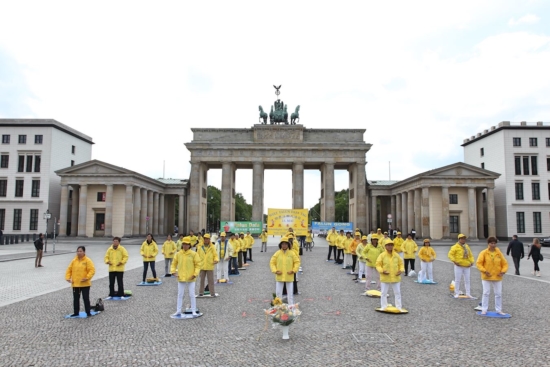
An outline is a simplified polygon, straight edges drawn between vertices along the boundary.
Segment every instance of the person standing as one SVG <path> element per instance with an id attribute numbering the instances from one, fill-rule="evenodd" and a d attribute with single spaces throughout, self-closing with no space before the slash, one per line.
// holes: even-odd
<path id="1" fill-rule="evenodd" d="M 105 255 L 104 260 L 105 264 L 109 265 L 109 297 L 124 297 L 124 292 L 123 277 L 126 264 L 128 260 L 128 252 L 124 247 L 120 245 L 121 237 L 114 237 L 112 245 L 108 249 Z M 118 290 L 116 293 L 114 288 L 115 278 L 118 286 Z"/>
<path id="2" fill-rule="evenodd" d="M 515 275 L 520 275 L 519 268 L 520 270 L 520 260 L 524 258 L 524 244 L 518 240 L 517 234 L 512 236 L 512 241 L 510 241 L 507 250 L 506 254 L 509 256 L 511 251 L 515 270 Z"/>
<path id="3" fill-rule="evenodd" d="M 311 247 L 313 240 L 313 235 L 312 230 L 308 230 L 306 237 L 305 244 L 305 251 L 309 251 L 308 250 L 311 252 L 312 251 L 312 247 Z"/>
<path id="4" fill-rule="evenodd" d="M 334 255 L 334 259 L 336 262 L 336 253 L 337 251 L 336 242 L 338 235 L 334 226 L 329 233 L 326 238 L 326 239 L 329 244 L 329 249 L 327 258 L 326 262 L 331 260 L 331 254 L 333 251 Z"/>
<path id="5" fill-rule="evenodd" d="M 466 236 L 463 234 L 458 234 L 458 242 L 452 246 L 448 254 L 448 258 L 454 263 L 455 285 L 454 297 L 458 299 L 459 295 L 460 283 L 463 277 L 465 287 L 466 297 L 473 298 L 470 293 L 470 269 L 474 262 L 474 257 L 470 248 L 466 243 Z"/>
<path id="6" fill-rule="evenodd" d="M 261 252 L 267 252 L 267 234 L 265 230 L 263 230 L 260 236 L 261 242 Z"/>
<path id="7" fill-rule="evenodd" d="M 387 297 L 390 286 L 392 287 L 395 299 L 395 307 L 400 310 L 402 309 L 402 303 L 400 289 L 401 275 L 404 271 L 404 265 L 403 260 L 398 254 L 393 251 L 393 242 L 390 240 L 385 243 L 385 251 L 381 254 L 379 256 L 376 262 L 376 270 L 380 273 L 381 287 L 381 309 L 384 310 L 388 307 Z"/>
<path id="8" fill-rule="evenodd" d="M 508 263 L 501 251 L 496 246 L 498 240 L 494 237 L 489 237 L 487 241 L 488 243 L 488 248 L 480 252 L 476 264 L 477 268 L 481 274 L 483 293 L 482 299 L 481 314 L 484 315 L 487 313 L 489 300 L 490 291 L 492 286 L 495 297 L 495 310 L 498 314 L 503 315 L 502 308 L 502 283 L 503 275 L 508 271 Z"/>
<path id="9" fill-rule="evenodd" d="M 230 238 L 229 243 L 232 249 L 231 250 L 230 254 L 231 258 L 229 264 L 229 275 L 240 275 L 238 268 L 238 256 L 240 249 L 240 242 L 236 239 L 237 235 L 233 233 Z"/>
<path id="10" fill-rule="evenodd" d="M 365 276 L 365 265 L 366 261 L 364 256 L 363 253 L 367 245 L 367 236 L 362 236 L 362 239 L 357 246 L 356 250 L 355 250 L 357 258 L 359 262 L 358 276 L 352 280 L 358 281 L 364 278 Z"/>
<path id="11" fill-rule="evenodd" d="M 402 237 L 402 233 L 399 231 L 398 231 L 394 240 L 393 239 L 394 245 L 394 251 L 400 255 L 402 259 L 404 258 L 403 255 L 403 251 L 402 247 L 404 240 Z"/>
<path id="12" fill-rule="evenodd" d="M 359 232 L 355 232 L 355 237 L 353 241 L 351 243 L 349 247 L 349 250 L 351 254 L 352 258 L 352 269 L 351 274 L 356 275 L 354 274 L 359 274 L 356 272 L 357 258 L 357 249 L 360 243 L 361 243 L 361 238 L 360 240 L 361 233 Z"/>
<path id="13" fill-rule="evenodd" d="M 416 253 L 418 250 L 418 246 L 414 240 L 413 240 L 411 235 L 407 235 L 407 240 L 405 240 L 402 245 L 404 254 L 405 272 L 404 276 L 408 276 L 409 263 L 412 271 L 415 271 L 415 261 Z"/>
<path id="14" fill-rule="evenodd" d="M 80 310 L 80 295 L 82 294 L 86 315 L 91 317 L 91 308 L 89 296 L 91 284 L 91 280 L 95 273 L 95 268 L 91 259 L 86 256 L 85 252 L 86 250 L 84 246 L 79 246 L 77 249 L 76 255 L 67 268 L 65 277 L 67 282 L 71 283 L 73 294 L 73 313 L 70 317 L 75 317 L 79 316 Z"/>
<path id="15" fill-rule="evenodd" d="M 153 274 L 153 278 L 157 278 L 155 267 L 155 263 L 156 257 L 158 253 L 158 247 L 151 233 L 148 233 L 146 239 L 142 244 L 140 251 L 143 261 L 144 270 L 143 271 L 142 282 L 145 283 L 148 269 L 150 265 L 152 273 Z"/>
<path id="16" fill-rule="evenodd" d="M 208 289 L 210 293 L 211 297 L 216 297 L 214 282 L 213 271 L 214 267 L 218 264 L 219 260 L 218 255 L 216 249 L 214 245 L 210 243 L 210 234 L 205 234 L 203 237 L 204 243 L 197 250 L 201 264 L 200 277 L 199 296 L 203 296 L 205 287 L 205 276 L 208 281 Z"/>
<path id="17" fill-rule="evenodd" d="M 343 258 L 342 269 L 346 269 L 348 265 L 349 266 L 351 267 L 350 261 L 351 255 L 350 246 L 351 248 L 351 243 L 353 242 L 353 238 L 351 236 L 351 232 L 347 232 L 345 238 L 341 241 L 341 245 L 343 253 L 344 253 Z"/>
<path id="18" fill-rule="evenodd" d="M 380 279 L 380 275 L 376 269 L 376 262 L 380 254 L 385 250 L 380 246 L 378 244 L 378 237 L 374 236 L 371 239 L 371 243 L 367 245 L 363 251 L 363 256 L 366 262 L 366 284 L 365 289 L 366 291 L 370 290 L 371 280 L 376 280 L 376 289 L 379 290 L 381 289 Z"/>
<path id="19" fill-rule="evenodd" d="M 250 266 L 247 262 L 247 240 L 245 240 L 245 236 L 244 232 L 240 232 L 238 240 L 239 242 L 239 250 L 240 248 L 239 255 L 239 267 Z"/>
<path id="20" fill-rule="evenodd" d="M 528 261 L 531 256 L 533 258 L 534 266 L 534 271 L 531 273 L 539 277 L 540 277 L 540 269 L 538 264 L 540 260 L 541 256 L 541 246 L 540 242 L 538 238 L 534 238 L 533 240 L 533 244 L 530 246 L 530 250 L 528 256 Z"/>
<path id="21" fill-rule="evenodd" d="M 44 242 L 44 234 L 40 233 L 37 240 L 34 242 L 35 250 L 36 248 L 35 268 L 44 266 L 41 263 L 42 258 L 43 254 Z"/>
<path id="22" fill-rule="evenodd" d="M 189 295 L 191 306 L 192 315 L 196 317 L 197 311 L 195 293 L 195 283 L 200 271 L 200 260 L 199 256 L 196 252 L 191 250 L 191 239 L 189 236 L 182 239 L 182 250 L 177 253 L 171 265 L 171 274 L 178 277 L 178 284 L 177 307 L 176 313 L 171 316 L 182 316 L 182 309 L 183 299 L 185 295 L 185 290 L 187 289 Z"/>
<path id="23" fill-rule="evenodd" d="M 292 305 L 294 304 L 293 289 L 293 284 L 294 276 L 298 271 L 300 264 L 300 260 L 296 253 L 288 247 L 291 246 L 287 237 L 282 237 L 279 245 L 279 249 L 272 257 L 270 261 L 270 266 L 271 272 L 275 274 L 276 286 L 276 290 L 275 292 L 277 297 L 282 298 L 283 288 L 286 284 L 288 304 Z"/>
<path id="24" fill-rule="evenodd" d="M 229 270 L 230 265 L 228 264 L 231 258 L 232 247 L 226 239 L 226 233 L 221 231 L 220 238 L 216 243 L 216 250 L 218 257 L 219 261 L 216 265 L 216 284 L 222 279 L 228 280 Z"/>
<path id="25" fill-rule="evenodd" d="M 176 243 L 172 240 L 172 236 L 168 235 L 166 240 L 163 245 L 161 251 L 164 256 L 165 262 L 165 277 L 171 277 L 170 270 L 171 266 L 171 262 L 172 262 L 177 249 Z"/>
<path id="26" fill-rule="evenodd" d="M 345 267 L 345 255 L 344 251 L 346 236 L 344 233 L 344 230 L 340 230 L 335 242 L 336 246 L 336 249 L 337 253 L 335 263 L 338 264 L 344 264 Z M 342 261 L 340 258 L 342 255 Z"/>
<path id="27" fill-rule="evenodd" d="M 421 281 L 426 279 L 429 281 L 434 282 L 433 275 L 433 263 L 436 258 L 436 254 L 434 250 L 431 246 L 429 239 L 424 239 L 423 246 L 419 251 L 418 255 L 421 261 L 421 267 L 422 277 Z"/>
<path id="28" fill-rule="evenodd" d="M 248 261 L 253 262 L 254 262 L 252 259 L 252 248 L 254 244 L 255 240 L 253 236 L 251 235 L 249 231 L 247 231 L 247 234 L 245 238 L 246 239 L 248 254 Z M 246 253 L 245 256 L 246 258 Z"/>
<path id="29" fill-rule="evenodd" d="M 413 227 L 411 231 L 412 239 L 414 240 L 416 236 L 416 231 Z"/>

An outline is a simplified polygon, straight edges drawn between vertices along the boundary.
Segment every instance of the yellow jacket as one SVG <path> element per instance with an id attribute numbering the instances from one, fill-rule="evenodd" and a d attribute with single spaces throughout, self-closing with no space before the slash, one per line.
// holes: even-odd
<path id="1" fill-rule="evenodd" d="M 294 240 L 293 241 L 292 248 L 292 252 L 293 250 L 298 257 L 299 257 L 299 251 L 300 245 L 298 241 Z"/>
<path id="2" fill-rule="evenodd" d="M 104 261 L 106 264 L 110 262 L 109 268 L 109 272 L 124 272 L 125 266 L 128 260 L 128 252 L 123 246 L 119 245 L 116 250 L 111 246 L 107 251 L 104 258 Z"/>
<path id="3" fill-rule="evenodd" d="M 357 254 L 356 250 L 360 242 L 362 241 L 354 239 L 351 243 L 349 247 L 349 250 L 351 254 L 356 255 L 358 255 Z"/>
<path id="4" fill-rule="evenodd" d="M 238 257 L 238 253 L 240 250 L 240 241 L 236 240 L 238 239 L 232 240 L 230 238 L 229 243 L 232 248 L 231 257 L 235 257 L 234 258 Z"/>
<path id="5" fill-rule="evenodd" d="M 198 241 L 198 237 L 194 235 L 192 236 L 190 236 L 190 240 L 191 246 L 192 247 L 196 245 Z"/>
<path id="6" fill-rule="evenodd" d="M 178 251 L 182 249 L 182 241 L 178 239 L 176 243 L 176 250 Z"/>
<path id="7" fill-rule="evenodd" d="M 359 261 L 365 263 L 366 261 L 366 259 L 363 254 L 364 250 L 365 249 L 367 245 L 366 245 L 361 242 L 357 245 L 356 252 Z"/>
<path id="8" fill-rule="evenodd" d="M 459 242 L 452 246 L 448 254 L 448 258 L 454 263 L 455 263 L 462 267 L 467 267 L 471 266 L 474 262 L 474 257 L 468 245 L 466 243 L 463 248 Z M 467 258 L 464 258 L 464 253 L 465 249 L 467 252 Z"/>
<path id="9" fill-rule="evenodd" d="M 195 282 L 196 278 L 200 274 L 201 263 L 199 255 L 196 252 L 189 249 L 188 251 L 180 250 L 175 256 L 171 266 L 171 273 L 173 274 L 177 272 L 178 282 Z"/>
<path id="10" fill-rule="evenodd" d="M 367 267 L 368 266 L 374 268 L 376 267 L 376 262 L 379 256 L 386 249 L 384 249 L 380 246 L 375 247 L 371 244 L 368 244 L 364 249 L 362 254 L 365 259 Z"/>
<path id="11" fill-rule="evenodd" d="M 155 259 L 158 253 L 158 247 L 155 241 L 152 241 L 149 245 L 145 240 L 142 244 L 140 252 L 143 258 L 143 262 L 151 262 L 155 261 Z"/>
<path id="12" fill-rule="evenodd" d="M 95 273 L 95 269 L 94 265 L 92 261 L 89 257 L 85 256 L 80 260 L 76 255 L 69 265 L 66 272 L 65 280 L 72 280 L 72 287 L 87 287 L 91 286 L 91 280 Z M 82 281 L 82 279 L 87 279 L 86 281 Z"/>
<path id="13" fill-rule="evenodd" d="M 337 232 L 330 231 L 326 238 L 329 243 L 330 246 L 335 246 L 336 244 L 336 240 L 339 235 Z"/>
<path id="14" fill-rule="evenodd" d="M 165 241 L 162 247 L 162 253 L 166 259 L 172 259 L 174 256 L 177 250 L 176 243 L 173 241 Z"/>
<path id="15" fill-rule="evenodd" d="M 313 237 L 312 233 L 308 233 L 306 236 L 306 238 L 305 242 L 311 243 L 313 241 Z"/>
<path id="16" fill-rule="evenodd" d="M 209 271 L 214 269 L 215 263 L 219 262 L 219 258 L 215 246 L 212 244 L 206 245 L 202 244 L 204 245 L 198 247 L 197 250 L 201 263 L 201 270 Z"/>
<path id="17" fill-rule="evenodd" d="M 233 248 L 229 242 L 229 240 L 224 240 L 226 241 L 219 240 L 221 241 L 216 242 L 216 249 L 218 256 L 219 260 L 220 259 L 228 260 L 231 256 L 232 257 L 233 252 Z"/>
<path id="18" fill-rule="evenodd" d="M 251 235 L 247 236 L 246 235 L 245 239 L 247 242 L 247 249 L 252 248 L 254 244 L 255 240 Z"/>
<path id="19" fill-rule="evenodd" d="M 405 240 L 401 237 L 397 237 L 393 239 L 394 247 L 394 251 L 398 253 L 399 253 L 403 252 L 402 245 Z"/>
<path id="20" fill-rule="evenodd" d="M 243 239 L 239 239 L 239 248 L 241 252 L 246 252 L 247 250 L 247 242 L 244 237 Z"/>
<path id="21" fill-rule="evenodd" d="M 385 244 L 390 241 L 391 241 L 391 238 L 387 237 L 384 237 L 382 234 L 381 238 L 380 236 L 378 240 L 379 245 L 381 245 L 385 250 Z"/>
<path id="22" fill-rule="evenodd" d="M 386 283 L 395 283 L 401 281 L 401 276 L 396 274 L 400 271 L 402 274 L 404 271 L 404 263 L 400 256 L 394 250 L 390 255 L 386 250 L 381 254 L 380 254 L 376 262 L 376 268 L 380 275 L 380 281 Z M 383 271 L 388 271 L 390 274 L 384 274 Z"/>
<path id="23" fill-rule="evenodd" d="M 262 233 L 260 236 L 261 242 L 267 242 L 267 233 L 263 232 Z"/>
<path id="24" fill-rule="evenodd" d="M 418 254 L 419 257 L 422 261 L 427 262 L 433 262 L 436 258 L 436 254 L 434 249 L 430 246 L 422 246 Z"/>
<path id="25" fill-rule="evenodd" d="M 300 260 L 294 251 L 290 250 L 282 251 L 284 250 L 278 250 L 272 257 L 270 261 L 270 265 L 271 271 L 275 274 L 278 270 L 283 273 L 279 275 L 276 274 L 276 282 L 292 282 L 294 279 L 294 273 L 298 272 L 300 264 Z M 288 271 L 292 271 L 293 274 L 287 274 Z"/>
<path id="26" fill-rule="evenodd" d="M 499 276 L 499 273 L 506 273 L 508 269 L 508 264 L 506 259 L 503 253 L 497 248 L 492 253 L 488 248 L 480 252 L 477 260 L 476 265 L 481 274 L 481 279 L 491 281 L 502 281 L 502 276 Z M 485 271 L 490 273 L 490 275 L 486 275 Z"/>
<path id="27" fill-rule="evenodd" d="M 338 235 L 335 241 L 335 243 L 338 249 L 344 249 L 345 247 L 345 242 L 347 237 L 344 235 Z"/>
<path id="28" fill-rule="evenodd" d="M 411 239 L 411 240 L 408 239 L 403 242 L 402 248 L 403 246 L 404 258 L 407 259 L 415 259 L 416 255 L 416 253 L 418 250 L 418 246 L 415 241 Z"/>

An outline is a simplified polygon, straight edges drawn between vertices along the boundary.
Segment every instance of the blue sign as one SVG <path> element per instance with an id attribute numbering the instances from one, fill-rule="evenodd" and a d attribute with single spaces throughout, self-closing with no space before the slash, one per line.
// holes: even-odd
<path id="1" fill-rule="evenodd" d="M 353 222 L 316 222 L 314 221 L 311 228 L 313 233 L 318 235 L 319 234 L 329 232 L 334 226 L 337 231 L 344 230 L 344 232 L 353 232 L 354 228 L 353 226 Z"/>

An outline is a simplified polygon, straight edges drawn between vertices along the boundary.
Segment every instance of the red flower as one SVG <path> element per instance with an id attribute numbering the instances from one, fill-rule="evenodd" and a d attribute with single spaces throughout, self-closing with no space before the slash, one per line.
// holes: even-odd
<path id="1" fill-rule="evenodd" d="M 281 320 L 283 321 L 287 321 L 289 318 L 290 317 L 286 314 L 284 314 L 281 316 Z"/>

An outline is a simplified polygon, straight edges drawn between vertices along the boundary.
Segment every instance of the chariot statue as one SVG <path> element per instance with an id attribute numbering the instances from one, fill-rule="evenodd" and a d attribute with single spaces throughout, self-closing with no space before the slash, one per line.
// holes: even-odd
<path id="1" fill-rule="evenodd" d="M 277 99 L 271 107 L 269 115 L 269 120 L 270 124 L 282 124 L 289 125 L 288 117 L 288 108 L 286 104 L 278 98 L 280 93 L 280 89 L 282 85 L 276 86 L 274 85 L 275 91 L 276 96 L 277 94 Z M 259 117 L 259 122 L 263 124 L 267 124 L 267 115 L 260 104 L 259 109 L 260 112 Z M 295 112 L 291 114 L 291 124 L 296 124 L 299 120 L 299 110 L 300 106 L 297 106 Z"/>

